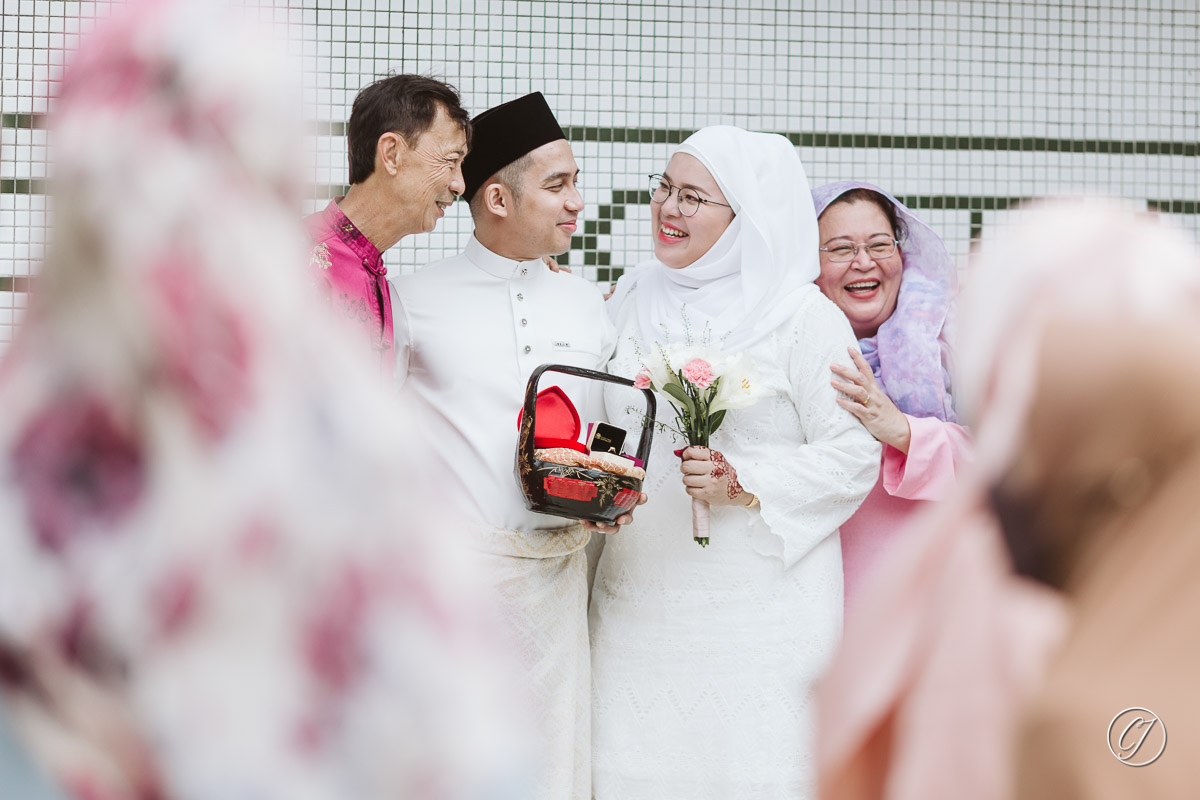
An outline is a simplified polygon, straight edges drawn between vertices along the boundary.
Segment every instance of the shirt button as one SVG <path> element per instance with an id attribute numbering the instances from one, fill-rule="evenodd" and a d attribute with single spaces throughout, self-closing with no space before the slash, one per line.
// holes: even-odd
<path id="1" fill-rule="evenodd" d="M 524 317 L 521 321 L 521 325 L 523 326 L 527 326 L 528 322 L 526 318 L 525 320 Z"/>
<path id="2" fill-rule="evenodd" d="M 518 293 L 515 298 L 519 301 L 523 300 L 523 295 L 522 293 Z"/>
<path id="3" fill-rule="evenodd" d="M 524 269 L 524 267 L 521 272 L 522 275 L 525 276 L 528 274 L 528 269 Z"/>
<path id="4" fill-rule="evenodd" d="M 531 352 L 531 347 L 529 346 L 525 346 L 524 351 L 527 354 Z"/>

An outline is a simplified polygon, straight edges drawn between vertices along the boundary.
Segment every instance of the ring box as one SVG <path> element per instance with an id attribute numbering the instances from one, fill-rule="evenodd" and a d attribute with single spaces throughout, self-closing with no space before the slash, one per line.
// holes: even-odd
<path id="1" fill-rule="evenodd" d="M 589 424 L 586 446 L 589 451 L 621 455 L 626 433 L 623 429 L 606 423 L 598 422 Z"/>

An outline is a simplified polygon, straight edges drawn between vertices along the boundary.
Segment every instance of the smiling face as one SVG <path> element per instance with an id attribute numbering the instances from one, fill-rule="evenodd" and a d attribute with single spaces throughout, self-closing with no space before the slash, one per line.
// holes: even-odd
<path id="1" fill-rule="evenodd" d="M 541 146 L 528 154 L 528 165 L 520 177 L 521 189 L 513 199 L 512 207 L 504 224 L 507 254 L 522 261 L 563 254 L 569 249 L 584 202 L 577 186 L 580 171 L 568 142 L 562 138 Z"/>
<path id="2" fill-rule="evenodd" d="M 679 211 L 677 190 L 663 204 L 651 203 L 652 232 L 656 258 L 668 267 L 679 269 L 689 266 L 698 260 L 717 242 L 734 218 L 733 210 L 727 207 L 702 203 L 693 217 L 685 217 Z M 697 158 L 685 153 L 675 153 L 663 174 L 674 188 L 691 190 L 702 198 L 725 204 L 729 203 L 709 171 Z"/>
<path id="3" fill-rule="evenodd" d="M 832 262 L 827 252 L 821 252 L 820 273 L 816 285 L 845 313 L 858 339 L 874 336 L 880 325 L 888 319 L 895 310 L 903 272 L 902 252 L 900 248 L 887 258 L 873 258 L 865 247 L 860 247 L 854 259 L 848 262 Z M 826 248 L 849 243 L 863 243 L 880 236 L 897 236 L 887 217 L 875 203 L 863 200 L 848 202 L 833 202 L 819 218 L 820 246 Z"/>
<path id="4" fill-rule="evenodd" d="M 411 148 L 401 141 L 398 146 L 402 152 L 392 182 L 396 214 L 404 220 L 405 234 L 432 231 L 454 199 L 465 190 L 461 165 L 467 150 L 466 138 L 461 126 L 448 115 L 444 107 L 440 107 L 430 128 L 418 136 Z"/>

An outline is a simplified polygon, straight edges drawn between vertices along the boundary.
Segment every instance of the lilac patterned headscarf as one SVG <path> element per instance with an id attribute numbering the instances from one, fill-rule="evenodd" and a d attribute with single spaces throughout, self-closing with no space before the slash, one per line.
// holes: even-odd
<path id="1" fill-rule="evenodd" d="M 907 229 L 907 234 L 901 243 L 903 266 L 902 280 L 895 311 L 880 327 L 875 337 L 860 339 L 859 344 L 877 379 L 886 393 L 904 413 L 917 417 L 935 417 L 943 421 L 955 422 L 957 418 L 951 393 L 952 354 L 948 341 L 951 307 L 957 288 L 955 267 L 945 245 L 936 233 L 889 193 L 870 183 L 844 181 L 824 185 L 812 191 L 818 218 L 832 202 L 850 190 L 862 188 L 875 192 L 892 203 Z"/>

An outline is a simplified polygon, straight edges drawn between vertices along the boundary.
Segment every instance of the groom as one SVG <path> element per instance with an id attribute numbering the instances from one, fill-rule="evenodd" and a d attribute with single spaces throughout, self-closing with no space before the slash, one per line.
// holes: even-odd
<path id="1" fill-rule="evenodd" d="M 562 131 L 541 93 L 536 92 L 479 114 L 472 122 L 473 142 L 462 168 L 475 230 L 462 253 L 393 282 L 398 377 L 427 437 L 445 461 L 452 497 L 459 498 L 474 548 L 479 551 L 497 593 L 496 602 L 510 629 L 533 696 L 544 760 L 538 776 L 536 798 L 590 800 L 590 663 L 587 624 L 586 544 L 593 526 L 526 510 L 513 473 L 518 417 L 530 373 L 544 362 L 603 370 L 615 346 L 615 335 L 597 288 L 579 277 L 547 269 L 541 259 L 568 251 L 584 204 L 576 183 L 580 171 Z M 584 406 L 585 420 L 601 419 L 602 408 Z"/>

